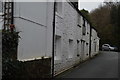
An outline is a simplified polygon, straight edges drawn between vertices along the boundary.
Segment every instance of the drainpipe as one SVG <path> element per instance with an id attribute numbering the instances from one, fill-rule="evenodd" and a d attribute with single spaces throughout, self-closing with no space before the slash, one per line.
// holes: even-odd
<path id="1" fill-rule="evenodd" d="M 90 31 L 89 42 L 89 58 L 91 58 L 91 41 L 92 31 L 92 27 L 90 25 Z"/>
<path id="2" fill-rule="evenodd" d="M 56 9 L 55 11 L 56 7 L 56 1 L 54 1 L 54 8 L 53 12 L 54 10 L 53 17 L 53 36 L 52 49 L 52 78 L 54 78 L 54 46 L 55 38 L 54 40 L 55 36 L 55 13 Z"/>

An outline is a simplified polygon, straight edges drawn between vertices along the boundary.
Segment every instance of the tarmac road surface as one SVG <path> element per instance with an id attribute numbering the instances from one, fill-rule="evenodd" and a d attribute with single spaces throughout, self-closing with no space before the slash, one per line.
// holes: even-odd
<path id="1" fill-rule="evenodd" d="M 92 59 L 81 64 L 75 68 L 67 71 L 68 72 L 65 72 L 56 77 L 57 78 L 118 78 L 118 52 L 102 51 L 101 52 L 101 53 L 93 59 Z"/>

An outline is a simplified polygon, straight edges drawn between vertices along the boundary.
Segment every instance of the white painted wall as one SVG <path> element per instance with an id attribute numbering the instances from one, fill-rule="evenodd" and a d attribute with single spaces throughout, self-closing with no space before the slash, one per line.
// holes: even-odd
<path id="1" fill-rule="evenodd" d="M 92 32 L 91 45 L 91 55 L 93 56 L 97 53 L 99 52 L 99 36 L 98 38 L 97 33 L 94 28 L 93 30 L 92 28 Z M 96 51 L 95 49 L 96 46 Z"/>
<path id="2" fill-rule="evenodd" d="M 38 58 L 43 56 L 47 57 L 51 57 L 52 55 L 52 30 L 53 14 L 53 3 L 41 2 L 19 2 L 15 3 L 15 25 L 18 31 L 22 31 L 20 33 L 20 37 L 21 37 L 19 41 L 18 50 L 18 60 L 30 59 L 34 58 Z"/>
<path id="3" fill-rule="evenodd" d="M 21 2 L 22 3 L 18 2 L 20 3 L 15 3 L 15 25 L 18 31 L 22 31 L 20 33 L 21 38 L 19 42 L 18 49 L 18 60 L 21 60 L 34 58 L 38 58 L 42 56 L 52 57 L 52 40 L 53 24 L 52 26 L 53 18 L 53 9 L 54 3 L 43 3 L 37 2 L 39 3 Z M 55 19 L 56 17 L 56 22 L 55 28 L 56 26 L 55 33 L 55 51 L 55 58 L 54 56 L 55 61 L 54 66 L 54 70 L 55 74 L 59 74 L 58 73 L 73 66 L 77 63 L 83 60 L 85 60 L 89 58 L 89 50 L 90 28 L 90 24 L 85 20 L 86 31 L 85 35 L 82 34 L 83 22 L 83 16 L 78 13 L 73 7 L 70 3 L 66 2 L 62 3 L 60 3 L 58 4 Z M 91 53 L 92 55 L 96 54 L 97 51 L 98 53 L 98 47 L 96 48 L 96 52 L 94 50 L 94 44 L 92 43 L 96 42 L 98 46 L 99 44 L 99 38 L 97 37 L 97 33 L 93 28 L 92 31 L 92 36 L 91 41 L 92 39 L 91 50 L 92 51 Z M 95 41 L 93 40 L 96 39 Z"/>
<path id="4" fill-rule="evenodd" d="M 0 29 L 2 29 L 3 23 L 3 15 L 2 17 L 3 14 L 0 10 Z M 0 3 L 1 3 L 1 2 L 0 1 Z"/>
<path id="5" fill-rule="evenodd" d="M 3 24 L 3 20 L 1 18 L 0 20 L 0 31 L 2 28 Z"/>
<path id="6" fill-rule="evenodd" d="M 56 12 L 56 35 L 59 36 L 60 36 L 61 40 L 61 44 L 58 45 L 61 45 L 61 50 L 59 54 L 55 56 L 59 56 L 61 58 L 55 58 L 55 66 L 54 64 L 55 70 L 55 74 L 56 74 L 66 69 L 71 67 L 80 61 L 83 60 L 87 59 L 89 57 L 88 53 L 89 55 L 89 42 L 90 30 L 90 26 L 87 21 L 85 22 L 86 28 L 86 35 L 82 35 L 83 22 L 83 18 L 72 6 L 72 5 L 66 2 L 62 3 L 62 8 L 61 6 L 62 10 L 59 15 L 59 12 Z M 81 40 L 84 40 L 84 51 L 82 51 L 82 45 Z M 79 46 L 77 42 L 77 41 L 79 41 Z M 80 54 L 79 55 L 79 56 L 76 55 Z M 78 50 L 79 47 L 79 52 Z M 78 25 L 79 23 L 79 27 Z"/>
<path id="7" fill-rule="evenodd" d="M 83 22 L 83 16 L 80 15 L 72 6 L 72 5 L 66 2 L 64 3 L 62 3 L 60 12 L 57 11 L 56 14 L 56 36 L 59 36 L 61 41 L 61 43 L 55 45 L 61 45 L 61 48 L 59 48 L 60 50 L 58 55 L 55 56 L 59 56 L 59 58 L 55 57 L 55 62 L 54 66 L 55 70 L 54 69 L 55 75 L 73 66 L 77 63 L 81 61 L 81 60 L 85 60 L 89 58 L 89 48 L 90 42 L 89 44 L 90 40 L 90 26 L 89 21 L 88 23 L 86 19 L 85 21 L 86 31 L 85 35 L 82 34 Z M 92 30 L 92 42 L 91 48 L 92 46 L 92 50 L 91 54 L 94 55 L 97 53 L 98 53 L 99 49 L 98 48 L 99 44 L 99 40 L 97 36 L 97 32 L 93 29 Z M 95 45 L 92 43 L 94 42 L 96 42 L 96 53 L 94 50 Z M 60 2 L 59 6 L 61 4 Z M 76 55 L 80 54 L 79 55 L 79 56 Z M 95 41 L 94 40 L 95 38 Z"/>

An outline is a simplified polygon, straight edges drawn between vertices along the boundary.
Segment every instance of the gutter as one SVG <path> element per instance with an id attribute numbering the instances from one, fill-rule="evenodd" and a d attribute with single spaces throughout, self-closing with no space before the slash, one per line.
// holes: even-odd
<path id="1" fill-rule="evenodd" d="M 52 49 L 52 79 L 54 79 L 54 46 L 55 38 L 54 40 L 55 36 L 55 17 L 56 5 L 56 1 L 54 1 L 54 8 L 53 12 L 54 10 L 53 15 L 53 36 Z"/>

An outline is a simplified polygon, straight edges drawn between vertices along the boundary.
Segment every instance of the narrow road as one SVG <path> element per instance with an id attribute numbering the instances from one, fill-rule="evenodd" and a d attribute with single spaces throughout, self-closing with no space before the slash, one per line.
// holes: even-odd
<path id="1" fill-rule="evenodd" d="M 79 66 L 64 73 L 63 73 L 56 77 L 57 78 L 118 78 L 118 54 L 117 52 L 103 51 L 105 52 L 101 52 L 101 54 L 100 54 L 93 59 L 85 62 L 85 63 L 80 64 Z"/>

